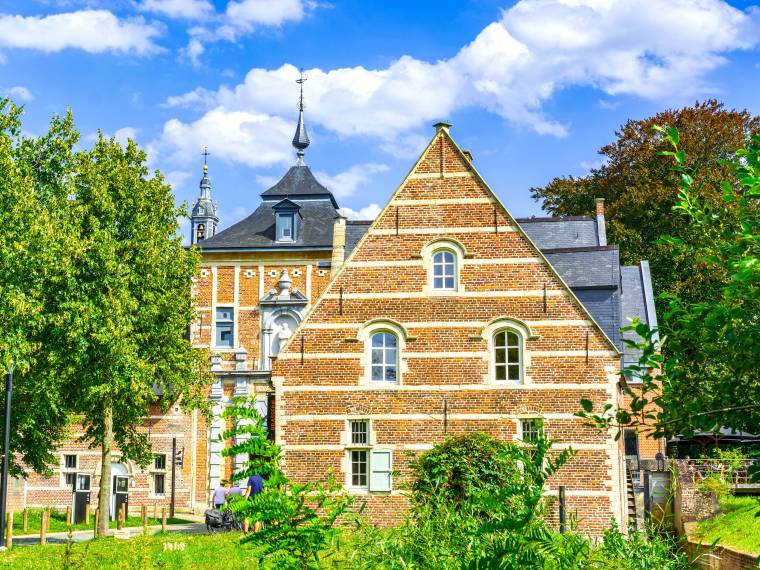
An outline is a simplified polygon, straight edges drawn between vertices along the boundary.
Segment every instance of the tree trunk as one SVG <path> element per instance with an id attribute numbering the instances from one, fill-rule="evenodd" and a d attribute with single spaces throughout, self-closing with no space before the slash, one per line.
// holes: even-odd
<path id="1" fill-rule="evenodd" d="M 109 405 L 104 411 L 103 422 L 103 435 L 101 451 L 101 476 L 99 490 L 98 508 L 100 513 L 99 522 L 98 535 L 105 538 L 108 534 L 110 516 L 110 499 L 111 491 L 110 487 L 111 471 L 111 451 L 113 439 L 113 424 L 112 409 Z"/>

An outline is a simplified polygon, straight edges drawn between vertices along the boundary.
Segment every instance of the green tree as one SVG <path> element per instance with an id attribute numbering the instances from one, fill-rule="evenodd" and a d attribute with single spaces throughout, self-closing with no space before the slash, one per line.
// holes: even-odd
<path id="1" fill-rule="evenodd" d="M 744 146 L 753 134 L 760 134 L 760 117 L 745 111 L 730 110 L 716 100 L 709 100 L 676 110 L 667 110 L 643 120 L 628 120 L 615 134 L 617 140 L 599 149 L 604 163 L 584 177 L 567 176 L 556 178 L 543 188 L 531 188 L 533 198 L 547 211 L 555 215 L 582 215 L 594 213 L 595 198 L 604 198 L 606 202 L 607 232 L 609 241 L 620 246 L 621 262 L 632 265 L 645 258 L 651 262 L 654 288 L 658 293 L 673 293 L 683 298 L 697 301 L 709 299 L 719 278 L 706 266 L 689 255 L 688 250 L 676 247 L 671 243 L 656 241 L 663 235 L 669 235 L 689 243 L 697 243 L 701 238 L 693 233 L 695 229 L 686 217 L 674 215 L 672 209 L 678 197 L 678 175 L 658 153 L 669 148 L 665 137 L 652 137 L 653 125 L 667 124 L 677 128 L 680 134 L 680 147 L 686 154 L 685 166 L 689 167 L 701 199 L 706 206 L 720 205 L 726 221 L 737 219 L 736 208 L 722 204 L 721 182 L 730 178 L 731 166 L 723 162 L 732 157 L 735 150 Z M 663 310 L 665 305 L 660 303 L 658 309 Z"/>
<path id="2" fill-rule="evenodd" d="M 341 525 L 351 518 L 350 508 L 354 501 L 353 497 L 342 491 L 332 474 L 328 474 L 327 483 L 295 483 L 283 474 L 279 465 L 281 448 L 268 438 L 264 420 L 250 400 L 237 398 L 224 412 L 224 417 L 232 421 L 232 427 L 221 435 L 221 441 L 238 440 L 221 452 L 223 456 L 244 458 L 241 469 L 232 476 L 237 480 L 257 473 L 264 478 L 264 490 L 249 500 L 233 500 L 230 508 L 249 521 L 264 523 L 260 531 L 247 535 L 243 540 L 261 545 L 258 563 L 267 568 L 304 570 L 323 567 L 320 563 L 335 554 L 342 530 Z"/>
<path id="3" fill-rule="evenodd" d="M 67 424 L 66 403 L 63 397 L 64 379 L 52 368 L 59 359 L 62 347 L 56 334 L 61 314 L 60 290 L 67 283 L 72 271 L 71 253 L 77 245 L 76 232 L 70 222 L 69 208 L 74 167 L 73 148 L 79 138 L 70 113 L 63 117 L 53 117 L 48 133 L 38 137 L 22 136 L 21 119 L 22 110 L 7 99 L 0 98 L 0 362 L 4 373 L 12 363 L 16 363 L 10 434 L 10 474 L 22 475 L 24 465 L 40 472 L 46 472 L 55 459 L 52 452 L 66 433 Z"/>
<path id="4" fill-rule="evenodd" d="M 643 352 L 639 364 L 624 371 L 625 375 L 642 381 L 642 389 L 631 392 L 634 416 L 622 410 L 614 414 L 592 414 L 587 401 L 582 416 L 590 418 L 601 427 L 639 423 L 651 425 L 659 437 L 692 434 L 696 431 L 716 432 L 722 427 L 760 433 L 760 282 L 760 136 L 756 135 L 725 164 L 730 173 L 729 181 L 722 183 L 722 201 L 709 203 L 700 193 L 677 129 L 657 127 L 672 149 L 662 152 L 675 162 L 679 191 L 675 212 L 684 218 L 688 226 L 699 239 L 693 242 L 674 237 L 662 238 L 684 256 L 689 256 L 716 276 L 712 300 L 695 301 L 677 294 L 666 296 L 669 336 L 660 342 L 656 331 L 637 321 L 630 327 L 643 339 L 633 344 Z M 648 409 L 649 401 L 658 404 L 659 410 Z M 661 345 L 667 346 L 667 354 L 661 354 Z"/>
<path id="5" fill-rule="evenodd" d="M 101 535 L 108 529 L 112 449 L 116 443 L 124 456 L 144 465 L 151 459 L 150 445 L 142 424 L 155 404 L 164 410 L 178 399 L 185 410 L 207 406 L 202 391 L 209 379 L 203 353 L 193 348 L 185 335 L 194 318 L 191 295 L 191 280 L 198 270 L 199 257 L 196 251 L 183 248 L 178 231 L 178 218 L 184 211 L 175 208 L 171 190 L 157 170 L 151 178 L 145 165 L 146 156 L 132 140 L 123 149 L 116 141 L 99 135 L 93 149 L 76 154 L 74 190 L 69 207 L 77 226 L 79 244 L 72 261 L 72 277 L 59 291 L 62 311 L 60 329 L 65 349 L 52 369 L 66 376 L 66 394 L 72 410 L 78 414 L 84 428 L 83 440 L 101 449 L 101 473 L 99 502 Z"/>

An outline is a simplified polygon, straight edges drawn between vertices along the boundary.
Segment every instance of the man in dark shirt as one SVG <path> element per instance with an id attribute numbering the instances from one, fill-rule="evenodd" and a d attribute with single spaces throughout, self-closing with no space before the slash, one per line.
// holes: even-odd
<path id="1" fill-rule="evenodd" d="M 245 494 L 243 495 L 244 499 L 250 499 L 263 491 L 263 478 L 258 474 L 254 474 L 248 478 Z M 243 523 L 243 529 L 244 533 L 248 533 L 249 523 L 248 519 L 245 519 Z M 261 526 L 261 522 L 257 521 L 254 524 L 254 532 L 260 530 Z"/>
<path id="2" fill-rule="evenodd" d="M 244 497 L 247 498 L 255 496 L 263 491 L 263 478 L 258 474 L 254 474 L 248 478 L 246 491 Z"/>

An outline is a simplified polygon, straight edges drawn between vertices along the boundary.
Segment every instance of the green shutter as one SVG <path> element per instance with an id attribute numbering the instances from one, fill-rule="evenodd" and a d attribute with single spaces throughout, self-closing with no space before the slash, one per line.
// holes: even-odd
<path id="1" fill-rule="evenodd" d="M 369 491 L 389 492 L 392 488 L 392 477 L 391 473 L 392 467 L 392 451 L 388 450 L 372 450 L 370 460 L 370 472 Z"/>

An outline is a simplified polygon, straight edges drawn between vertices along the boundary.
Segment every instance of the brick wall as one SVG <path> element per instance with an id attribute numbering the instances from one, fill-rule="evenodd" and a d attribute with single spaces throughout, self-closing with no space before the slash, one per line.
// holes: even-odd
<path id="1" fill-rule="evenodd" d="M 356 490 L 371 520 L 380 525 L 399 522 L 407 503 L 400 492 L 412 457 L 444 439 L 444 421 L 449 434 L 480 430 L 508 440 L 519 438 L 521 418 L 544 417 L 547 432 L 563 447 L 571 445 L 579 452 L 550 482 L 549 493 L 556 493 L 560 484 L 566 485 L 569 512 L 577 511 L 581 530 L 598 534 L 614 518 L 621 522 L 623 514 L 619 446 L 610 436 L 587 428 L 573 414 L 580 409 L 580 398 L 589 398 L 597 409 L 618 399 L 615 385 L 620 363 L 615 349 L 522 234 L 460 153 L 446 131 L 441 130 L 322 296 L 273 367 L 273 381 L 277 394 L 278 441 L 284 446 L 283 465 L 288 474 L 298 480 L 324 479 L 330 469 L 342 480 L 348 474 L 348 419 L 368 419 L 372 449 L 393 452 L 393 490 L 385 493 Z M 491 323 L 500 319 L 524 331 L 524 383 L 509 385 L 496 383 L 491 367 Z M 368 379 L 368 333 L 375 327 L 387 327 L 400 336 L 399 384 L 378 386 Z M 458 253 L 459 275 L 457 291 L 431 295 L 428 270 L 433 243 L 444 243 Z"/>

